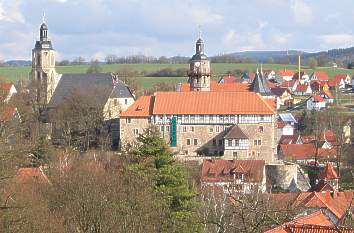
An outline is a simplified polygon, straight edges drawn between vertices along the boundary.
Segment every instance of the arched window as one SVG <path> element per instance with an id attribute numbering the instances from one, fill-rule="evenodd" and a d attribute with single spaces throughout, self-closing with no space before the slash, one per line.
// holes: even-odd
<path id="1" fill-rule="evenodd" d="M 42 55 L 38 54 L 37 59 L 37 65 L 40 66 L 41 64 L 41 56 Z"/>

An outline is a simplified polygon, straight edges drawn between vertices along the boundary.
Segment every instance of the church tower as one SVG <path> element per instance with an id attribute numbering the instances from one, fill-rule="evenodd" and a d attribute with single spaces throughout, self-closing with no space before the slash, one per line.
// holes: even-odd
<path id="1" fill-rule="evenodd" d="M 200 36 L 199 37 L 199 38 L 196 42 L 196 52 L 193 56 L 190 61 L 190 68 L 188 73 L 190 86 L 191 91 L 210 91 L 210 62 L 207 57 L 204 53 L 204 43 Z"/>
<path id="2" fill-rule="evenodd" d="M 51 42 L 48 38 L 48 28 L 43 17 L 43 22 L 40 27 L 40 37 L 39 41 L 36 41 L 34 49 L 32 51 L 32 61 L 31 82 L 35 83 L 37 99 L 39 106 L 43 109 L 50 100 L 59 81 L 59 76 L 56 72 L 55 67 L 55 52 L 52 46 Z"/>

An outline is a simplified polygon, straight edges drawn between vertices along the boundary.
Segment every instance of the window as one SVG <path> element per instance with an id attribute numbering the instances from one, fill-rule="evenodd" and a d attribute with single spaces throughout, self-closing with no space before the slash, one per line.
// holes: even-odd
<path id="1" fill-rule="evenodd" d="M 187 127 L 185 126 L 183 126 L 183 132 L 187 132 Z"/>
<path id="2" fill-rule="evenodd" d="M 216 146 L 216 139 L 213 139 L 213 146 Z"/>
<path id="3" fill-rule="evenodd" d="M 255 156 L 255 151 L 252 151 L 252 156 Z"/>
<path id="4" fill-rule="evenodd" d="M 259 126 L 259 131 L 260 133 L 264 133 L 264 127 L 263 126 Z"/>
<path id="5" fill-rule="evenodd" d="M 209 133 L 213 133 L 213 128 L 211 128 L 213 127 L 209 128 Z"/>
<path id="6" fill-rule="evenodd" d="M 194 126 L 191 126 L 190 128 L 190 132 L 194 132 Z"/>
<path id="7" fill-rule="evenodd" d="M 187 139 L 187 145 L 191 145 L 191 139 Z"/>
<path id="8" fill-rule="evenodd" d="M 236 159 L 237 157 L 237 152 L 233 152 L 232 155 L 233 153 L 233 159 Z"/>
<path id="9" fill-rule="evenodd" d="M 223 145 L 223 140 L 219 140 L 219 146 Z"/>
<path id="10" fill-rule="evenodd" d="M 259 146 L 262 145 L 262 140 L 260 139 L 256 140 L 254 140 L 254 145 L 258 146 L 257 145 Z"/>
<path id="11" fill-rule="evenodd" d="M 228 146 L 232 146 L 232 139 L 228 139 L 227 142 L 228 142 Z"/>
<path id="12" fill-rule="evenodd" d="M 133 129 L 133 133 L 135 136 L 139 135 L 139 129 L 135 128 Z"/>
<path id="13" fill-rule="evenodd" d="M 161 126 L 160 129 L 161 132 L 164 132 L 164 126 Z"/>
<path id="14" fill-rule="evenodd" d="M 165 129 L 166 127 L 166 132 L 169 132 L 170 130 L 170 126 L 166 126 Z"/>
<path id="15" fill-rule="evenodd" d="M 237 139 L 235 141 L 235 146 L 238 147 L 240 146 L 240 141 L 241 140 Z"/>
<path id="16" fill-rule="evenodd" d="M 117 106 L 117 99 L 114 99 L 114 106 Z"/>
<path id="17" fill-rule="evenodd" d="M 215 127 L 215 132 L 220 132 L 220 127 L 218 126 Z"/>
<path id="18" fill-rule="evenodd" d="M 194 145 L 198 145 L 198 139 L 194 139 Z"/>
<path id="19" fill-rule="evenodd" d="M 128 99 L 125 99 L 125 105 L 129 104 L 128 103 Z"/>
<path id="20" fill-rule="evenodd" d="M 126 118 L 126 122 L 127 124 L 131 123 L 131 118 Z"/>

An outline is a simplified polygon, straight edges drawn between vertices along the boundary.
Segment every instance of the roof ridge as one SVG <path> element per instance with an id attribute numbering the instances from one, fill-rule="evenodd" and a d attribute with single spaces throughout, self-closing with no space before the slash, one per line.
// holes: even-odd
<path id="1" fill-rule="evenodd" d="M 274 113 L 275 113 L 274 109 L 270 106 L 268 102 L 258 93 L 254 93 L 263 101 L 263 104 L 264 102 L 266 106 Z"/>

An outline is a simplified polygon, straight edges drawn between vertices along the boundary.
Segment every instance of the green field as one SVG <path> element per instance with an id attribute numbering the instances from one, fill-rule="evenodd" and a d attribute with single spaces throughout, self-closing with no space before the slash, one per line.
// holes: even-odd
<path id="1" fill-rule="evenodd" d="M 188 64 L 106 64 L 101 66 L 104 72 L 115 72 L 122 69 L 133 70 L 143 74 L 153 72 L 165 68 L 170 68 L 174 69 L 181 68 L 188 68 Z M 217 79 L 233 70 L 242 70 L 255 71 L 257 67 L 261 68 L 259 64 L 249 64 L 215 63 L 211 65 L 213 78 Z M 31 69 L 30 65 L 25 67 L 0 67 L 0 78 L 4 79 L 7 81 L 15 82 L 19 80 L 26 80 Z M 187 77 L 141 77 L 140 83 L 144 86 L 148 88 L 159 82 L 169 82 L 176 83 L 185 81 Z M 88 65 L 78 65 L 76 66 L 57 66 L 57 73 L 85 73 L 88 68 Z M 353 70 L 324 67 L 320 67 L 315 69 L 325 71 L 331 77 L 338 73 L 344 73 L 353 74 Z M 286 69 L 290 69 L 294 70 L 298 67 L 295 65 L 271 64 L 263 64 L 263 69 L 266 70 L 271 69 L 275 70 Z M 302 67 L 309 75 L 314 71 L 306 67 Z"/>

